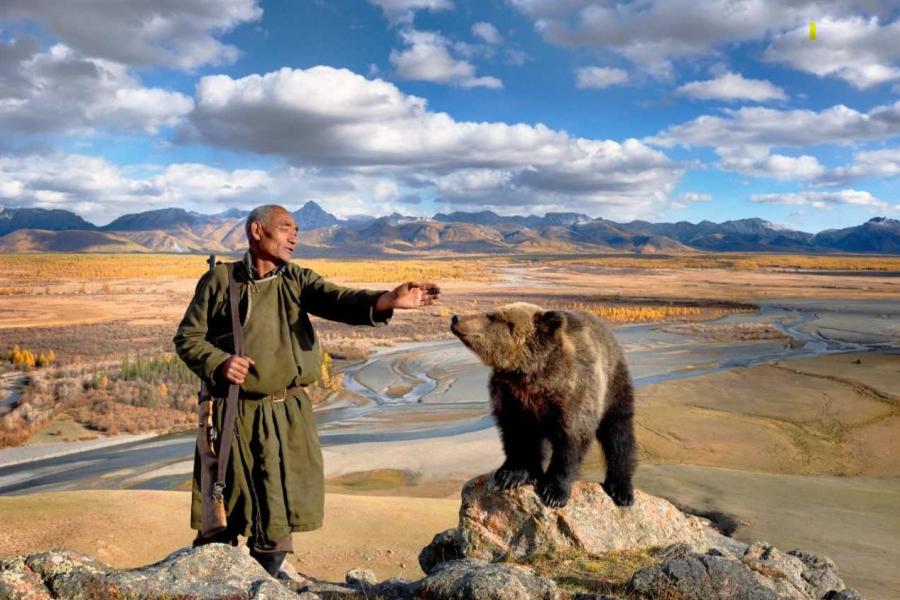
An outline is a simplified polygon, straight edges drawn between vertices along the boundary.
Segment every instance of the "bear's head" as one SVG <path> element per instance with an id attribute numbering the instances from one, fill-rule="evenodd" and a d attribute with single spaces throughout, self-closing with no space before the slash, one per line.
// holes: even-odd
<path id="1" fill-rule="evenodd" d="M 566 341 L 564 334 L 560 339 L 560 334 L 565 323 L 565 314 L 558 311 L 546 311 L 539 306 L 521 302 L 501 306 L 489 312 L 463 316 L 453 315 L 450 330 L 488 366 L 503 371 L 535 372 L 541 369 L 544 362 L 543 355 Z"/>

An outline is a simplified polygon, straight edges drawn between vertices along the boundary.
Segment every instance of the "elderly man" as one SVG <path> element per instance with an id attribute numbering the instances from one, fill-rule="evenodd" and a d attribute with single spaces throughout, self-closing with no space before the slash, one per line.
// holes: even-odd
<path id="1" fill-rule="evenodd" d="M 207 539 L 198 534 L 195 545 L 213 542 L 237 544 L 237 535 L 246 535 L 251 553 L 273 576 L 278 572 L 287 552 L 292 552 L 291 532 L 313 530 L 322 525 L 324 497 L 323 463 L 310 402 L 302 387 L 319 378 L 322 358 L 319 344 L 307 314 L 355 325 L 385 326 L 395 309 L 417 308 L 438 302 L 440 291 L 434 284 L 405 283 L 391 291 L 354 290 L 331 284 L 312 271 L 289 262 L 298 242 L 298 229 L 294 218 L 283 206 L 267 205 L 252 210 L 245 224 L 250 249 L 232 269 L 240 288 L 240 312 L 245 350 L 242 356 L 234 356 L 226 265 L 218 265 L 201 278 L 174 339 L 177 353 L 190 369 L 207 382 L 214 398 L 213 421 L 220 432 L 229 384 L 240 384 L 235 431 L 224 494 L 228 525 L 225 531 Z M 195 455 L 191 527 L 201 530 L 200 465 Z"/>

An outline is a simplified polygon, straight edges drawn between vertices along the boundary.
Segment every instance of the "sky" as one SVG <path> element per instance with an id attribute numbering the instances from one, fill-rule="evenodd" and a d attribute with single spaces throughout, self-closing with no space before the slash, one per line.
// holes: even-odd
<path id="1" fill-rule="evenodd" d="M 174 206 L 209 214 L 273 202 L 295 209 L 311 199 L 338 216 L 402 214 L 428 217 L 437 212 L 492 210 L 505 215 L 571 211 L 618 221 L 714 221 L 758 217 L 789 228 L 813 232 L 856 225 L 875 216 L 900 217 L 900 8 L 897 0 L 639 0 L 624 2 L 601 0 L 100 0 L 0 0 L 0 207 L 65 208 L 100 226 L 123 214 Z"/>

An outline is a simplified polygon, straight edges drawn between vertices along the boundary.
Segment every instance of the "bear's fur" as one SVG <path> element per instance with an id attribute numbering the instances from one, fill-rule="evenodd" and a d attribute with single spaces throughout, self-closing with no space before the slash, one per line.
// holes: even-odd
<path id="1" fill-rule="evenodd" d="M 572 484 L 592 439 L 597 438 L 605 455 L 607 470 L 604 488 L 617 505 L 630 505 L 633 501 L 632 477 L 635 466 L 634 409 L 633 388 L 621 348 L 603 322 L 593 315 L 574 311 L 545 310 L 533 304 L 517 303 L 503 306 L 487 313 L 451 317 L 451 331 L 487 365 L 493 369 L 489 387 L 493 413 L 500 431 L 506 459 L 494 476 L 495 483 L 502 489 L 510 489 L 533 482 L 543 502 L 550 507 L 564 506 L 569 498 Z M 548 444 L 552 453 L 545 473 L 546 451 Z"/>

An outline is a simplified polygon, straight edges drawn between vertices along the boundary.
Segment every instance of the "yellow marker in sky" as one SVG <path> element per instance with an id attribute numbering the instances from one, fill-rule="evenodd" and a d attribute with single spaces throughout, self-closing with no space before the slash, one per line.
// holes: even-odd
<path id="1" fill-rule="evenodd" d="M 815 40 L 816 38 L 816 26 L 815 22 L 811 22 L 809 28 L 809 34 L 810 40 Z"/>

